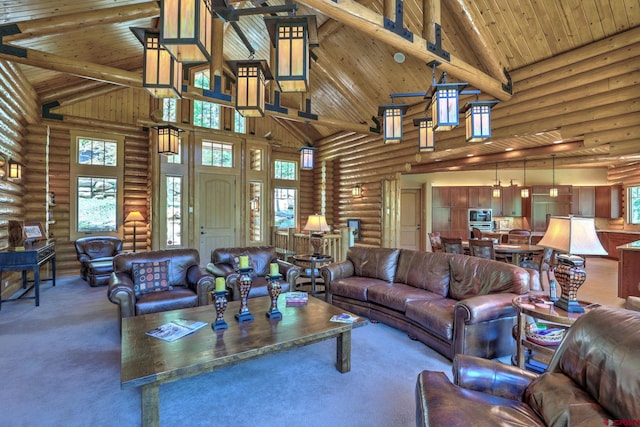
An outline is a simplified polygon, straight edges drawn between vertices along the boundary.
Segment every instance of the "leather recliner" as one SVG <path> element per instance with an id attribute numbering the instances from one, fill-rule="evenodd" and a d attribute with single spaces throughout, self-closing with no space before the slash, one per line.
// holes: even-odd
<path id="1" fill-rule="evenodd" d="M 114 270 L 109 281 L 108 296 L 110 301 L 118 305 L 120 322 L 122 318 L 152 313 L 206 305 L 211 302 L 211 293 L 215 288 L 214 277 L 199 266 L 199 252 L 195 249 L 172 249 L 120 254 L 115 257 L 113 262 Z M 167 282 L 171 289 L 137 295 L 133 274 L 134 264 L 168 261 L 167 276 Z"/>
<path id="2" fill-rule="evenodd" d="M 268 295 L 266 276 L 270 273 L 270 263 L 278 263 L 279 273 L 283 276 L 282 293 L 295 290 L 296 279 L 300 276 L 300 268 L 293 264 L 279 259 L 275 247 L 267 246 L 252 247 L 219 248 L 212 251 L 211 262 L 206 266 L 207 271 L 217 277 L 226 277 L 226 287 L 229 293 L 228 300 L 240 300 L 240 294 L 237 285 L 236 261 L 241 254 L 248 256 L 253 273 L 252 286 L 248 297 L 252 298 Z"/>
<path id="3" fill-rule="evenodd" d="M 584 426 L 623 425 L 616 422 L 640 420 L 640 351 L 640 313 L 619 308 L 600 307 L 583 315 L 572 325 L 544 373 L 540 375 L 498 362 L 466 355 L 457 355 L 453 364 L 453 385 L 443 372 L 425 371 L 419 374 L 416 387 L 416 426 L 462 425 L 487 426 L 510 425 L 533 426 Z"/>
<path id="4" fill-rule="evenodd" d="M 87 281 L 90 286 L 100 286 L 108 284 L 110 275 L 113 270 L 113 257 L 122 252 L 122 248 L 123 244 L 120 238 L 112 236 L 91 236 L 77 239 L 74 243 L 77 255 L 77 258 L 80 263 L 80 274 L 83 280 Z"/>

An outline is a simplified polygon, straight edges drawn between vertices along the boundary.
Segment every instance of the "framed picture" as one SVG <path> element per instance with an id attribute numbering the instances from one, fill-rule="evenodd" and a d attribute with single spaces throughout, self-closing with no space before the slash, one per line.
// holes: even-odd
<path id="1" fill-rule="evenodd" d="M 358 242 L 361 238 L 360 231 L 360 220 L 358 219 L 347 219 L 347 227 L 352 228 L 355 230 L 353 231 L 354 237 L 354 241 Z"/>
<path id="2" fill-rule="evenodd" d="M 46 239 L 45 235 L 44 230 L 41 223 L 37 222 L 26 222 L 23 228 L 24 232 L 25 240 L 35 241 L 42 240 Z"/>

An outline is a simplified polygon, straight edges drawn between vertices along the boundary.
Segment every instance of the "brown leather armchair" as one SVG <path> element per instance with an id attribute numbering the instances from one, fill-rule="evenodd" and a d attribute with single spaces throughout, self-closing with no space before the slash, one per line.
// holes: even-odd
<path id="1" fill-rule="evenodd" d="M 552 359 L 545 373 L 540 375 L 498 362 L 464 355 L 456 355 L 453 366 L 454 385 L 442 372 L 424 371 L 419 374 L 416 389 L 416 425 L 421 426 L 456 425 L 490 426 L 507 425 L 546 426 L 587 426 L 610 425 L 611 420 L 640 420 L 640 400 L 637 395 L 640 388 L 640 351 L 640 313 L 619 308 L 599 307 L 580 317 L 569 330 Z"/>
<path id="2" fill-rule="evenodd" d="M 108 294 L 109 300 L 119 306 L 119 319 L 139 315 L 205 305 L 209 304 L 211 300 L 211 293 L 215 288 L 215 282 L 214 277 L 199 266 L 199 252 L 194 249 L 174 249 L 120 254 L 113 259 L 114 271 L 111 275 L 109 283 Z M 135 272 L 139 270 L 141 265 L 152 263 L 160 264 L 166 262 L 166 285 L 165 290 L 140 292 L 140 286 L 134 278 Z"/>
<path id="3" fill-rule="evenodd" d="M 90 286 L 100 286 L 108 284 L 110 275 L 113 270 L 113 257 L 121 252 L 123 243 L 119 238 L 111 236 L 92 236 L 77 239 L 74 243 L 77 255 L 77 258 L 80 263 L 80 274 L 83 279 L 88 282 Z"/>
<path id="4" fill-rule="evenodd" d="M 282 292 L 286 292 L 295 290 L 296 279 L 300 276 L 300 268 L 294 264 L 278 259 L 277 253 L 275 247 L 265 246 L 253 247 L 219 248 L 214 250 L 211 255 L 211 262 L 206 266 L 207 271 L 216 277 L 225 277 L 227 290 L 229 291 L 228 300 L 236 300 L 240 299 L 239 289 L 236 282 L 237 276 L 235 265 L 239 256 L 244 255 L 249 255 L 250 265 L 254 272 L 251 290 L 248 297 L 251 298 L 268 295 L 267 282 L 266 277 L 269 273 L 271 263 L 277 263 L 279 267 L 279 272 L 283 277 Z"/>

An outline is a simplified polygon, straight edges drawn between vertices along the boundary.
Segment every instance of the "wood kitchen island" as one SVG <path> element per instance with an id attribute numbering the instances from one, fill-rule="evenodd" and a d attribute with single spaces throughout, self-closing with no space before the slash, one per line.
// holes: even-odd
<path id="1" fill-rule="evenodd" d="M 618 298 L 624 298 L 631 296 L 640 296 L 640 239 L 617 247 L 620 255 L 618 269 Z"/>

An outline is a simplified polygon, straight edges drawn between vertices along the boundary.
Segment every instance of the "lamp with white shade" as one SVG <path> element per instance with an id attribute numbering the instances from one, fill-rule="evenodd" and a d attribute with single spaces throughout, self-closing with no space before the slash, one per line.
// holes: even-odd
<path id="1" fill-rule="evenodd" d="M 323 234 L 322 233 L 330 231 L 330 229 L 327 223 L 324 215 L 314 214 L 316 215 L 310 215 L 306 224 L 303 230 L 311 232 L 311 237 L 310 241 L 313 248 L 313 255 L 319 255 L 321 254 Z"/>
<path id="2" fill-rule="evenodd" d="M 145 219 L 139 211 L 133 211 L 128 214 L 124 221 L 126 223 L 133 222 L 133 251 L 135 254 L 136 250 L 136 227 L 138 222 L 143 222 L 146 220 Z"/>
<path id="3" fill-rule="evenodd" d="M 577 299 L 577 291 L 586 279 L 586 272 L 584 268 L 584 259 L 577 255 L 608 255 L 599 240 L 595 228 L 595 222 L 593 218 L 589 218 L 569 216 L 570 217 L 551 217 L 546 231 L 542 239 L 538 242 L 539 246 L 550 248 L 560 253 L 557 258 L 557 262 L 554 268 L 554 274 L 562 290 L 561 298 L 553 304 L 569 312 L 584 312 Z"/>

